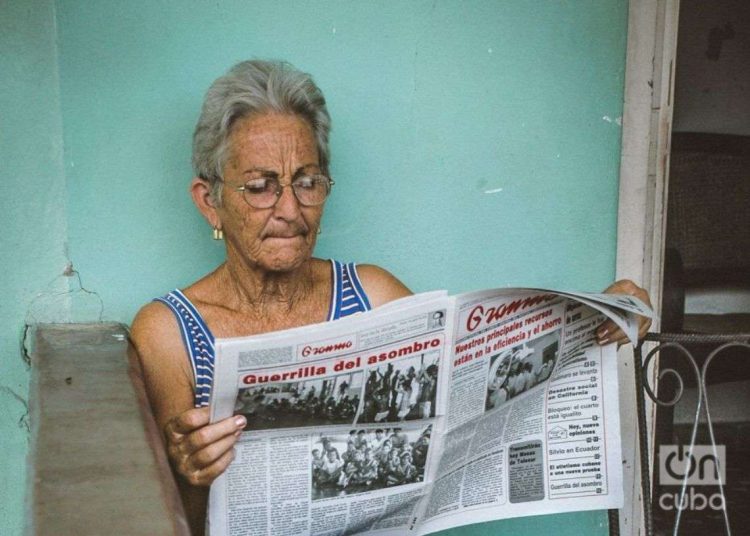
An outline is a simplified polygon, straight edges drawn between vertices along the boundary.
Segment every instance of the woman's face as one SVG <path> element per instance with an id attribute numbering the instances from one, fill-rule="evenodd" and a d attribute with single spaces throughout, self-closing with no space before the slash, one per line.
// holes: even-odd
<path id="1" fill-rule="evenodd" d="M 228 255 L 237 255 L 252 266 L 271 271 L 290 271 L 311 258 L 324 206 L 306 207 L 299 204 L 291 187 L 284 187 L 276 204 L 272 208 L 258 209 L 250 206 L 243 198 L 243 193 L 235 190 L 253 178 L 276 176 L 282 185 L 289 185 L 300 173 L 313 174 L 320 173 L 317 147 L 312 129 L 306 121 L 295 115 L 271 113 L 262 115 L 254 115 L 237 121 L 230 134 L 228 156 L 224 171 L 223 204 L 217 210 L 227 243 Z"/>

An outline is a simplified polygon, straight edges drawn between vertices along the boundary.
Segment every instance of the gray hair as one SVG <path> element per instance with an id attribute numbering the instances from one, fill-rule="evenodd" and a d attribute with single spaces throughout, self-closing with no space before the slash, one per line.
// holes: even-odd
<path id="1" fill-rule="evenodd" d="M 236 121 L 251 115 L 272 112 L 294 114 L 306 120 L 312 128 L 316 141 L 321 169 L 327 175 L 330 155 L 328 142 L 330 129 L 330 117 L 327 110 L 324 96 L 309 74 L 299 71 L 287 62 L 252 60 L 236 64 L 223 76 L 214 81 L 207 91 L 193 137 L 193 148 L 192 163 L 195 174 L 209 182 L 214 202 L 220 204 L 223 172 L 228 150 L 228 139 Z"/>

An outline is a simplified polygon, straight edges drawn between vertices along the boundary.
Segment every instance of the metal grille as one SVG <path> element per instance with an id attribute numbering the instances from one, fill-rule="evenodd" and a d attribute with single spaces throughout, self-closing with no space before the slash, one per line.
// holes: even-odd
<path id="1" fill-rule="evenodd" d="M 706 379 L 708 371 L 713 363 L 730 349 L 743 349 L 742 356 L 750 356 L 750 334 L 715 334 L 709 335 L 689 334 L 653 333 L 648 335 L 635 350 L 635 378 L 636 384 L 641 477 L 646 535 L 650 536 L 654 535 L 654 529 L 651 490 L 648 436 L 646 427 L 645 396 L 649 397 L 658 406 L 669 408 L 673 407 L 681 400 L 685 390 L 684 370 L 662 367 L 656 376 L 656 385 L 652 385 L 647 371 L 660 351 L 671 349 L 684 360 L 688 371 L 694 375 L 697 389 L 697 399 L 688 448 L 688 455 L 685 459 L 686 464 L 691 462 L 701 416 L 703 413 L 715 459 L 717 446 L 711 414 Z M 673 395 L 668 400 L 659 398 L 658 383 L 669 375 L 677 382 L 677 387 Z M 732 535 L 727 502 L 724 492 L 724 482 L 720 480 L 717 487 L 722 499 L 721 508 L 724 525 L 724 533 L 728 536 Z M 707 344 L 715 345 L 701 365 L 688 347 Z M 686 500 L 689 469 L 686 465 L 679 493 L 679 506 Z M 683 510 L 677 508 L 671 533 L 675 536 L 680 534 Z M 653 346 L 649 343 L 657 343 L 644 355 L 644 346 Z"/>

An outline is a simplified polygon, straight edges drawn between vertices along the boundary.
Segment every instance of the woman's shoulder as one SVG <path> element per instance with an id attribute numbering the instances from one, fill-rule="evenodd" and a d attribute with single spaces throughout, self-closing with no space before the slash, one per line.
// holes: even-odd
<path id="1" fill-rule="evenodd" d="M 136 328 L 143 329 L 147 328 L 152 329 L 166 323 L 170 319 L 171 313 L 169 307 L 163 301 L 173 293 L 170 293 L 160 296 L 145 304 L 139 309 L 134 318 L 132 323 L 131 330 Z"/>
<path id="2" fill-rule="evenodd" d="M 133 319 L 130 330 L 130 338 L 133 345 L 147 366 L 166 366 L 178 369 L 186 369 L 188 364 L 187 355 L 181 325 L 185 323 L 185 312 L 194 310 L 194 299 L 195 288 L 199 288 L 203 280 L 200 280 L 181 290 L 176 289 L 156 298 L 142 306 Z"/>
<path id="3" fill-rule="evenodd" d="M 397 299 L 413 294 L 401 281 L 388 271 L 381 267 L 370 264 L 357 264 L 357 274 L 372 306 L 376 307 Z"/>
<path id="4" fill-rule="evenodd" d="M 158 301 L 151 301 L 143 306 L 134 317 L 130 330 L 130 339 L 140 354 L 173 355 L 174 351 L 182 350 L 182 344 L 177 323 L 173 314 L 165 303 Z"/>

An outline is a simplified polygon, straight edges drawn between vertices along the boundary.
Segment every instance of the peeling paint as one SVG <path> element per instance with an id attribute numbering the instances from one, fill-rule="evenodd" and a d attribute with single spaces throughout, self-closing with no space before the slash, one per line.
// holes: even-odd
<path id="1" fill-rule="evenodd" d="M 618 116 L 617 118 L 613 119 L 609 116 L 605 114 L 602 118 L 603 121 L 610 123 L 614 123 L 618 125 L 618 126 L 622 126 L 622 116 Z"/>
<path id="2" fill-rule="evenodd" d="M 33 330 L 31 325 L 29 323 L 25 323 L 21 338 L 20 344 L 21 356 L 26 365 L 27 369 L 31 367 L 31 339 Z"/>
<path id="3" fill-rule="evenodd" d="M 498 193 L 503 191 L 503 188 L 501 187 L 499 188 L 498 188 L 487 190 L 484 191 L 485 194 L 493 194 Z"/>

